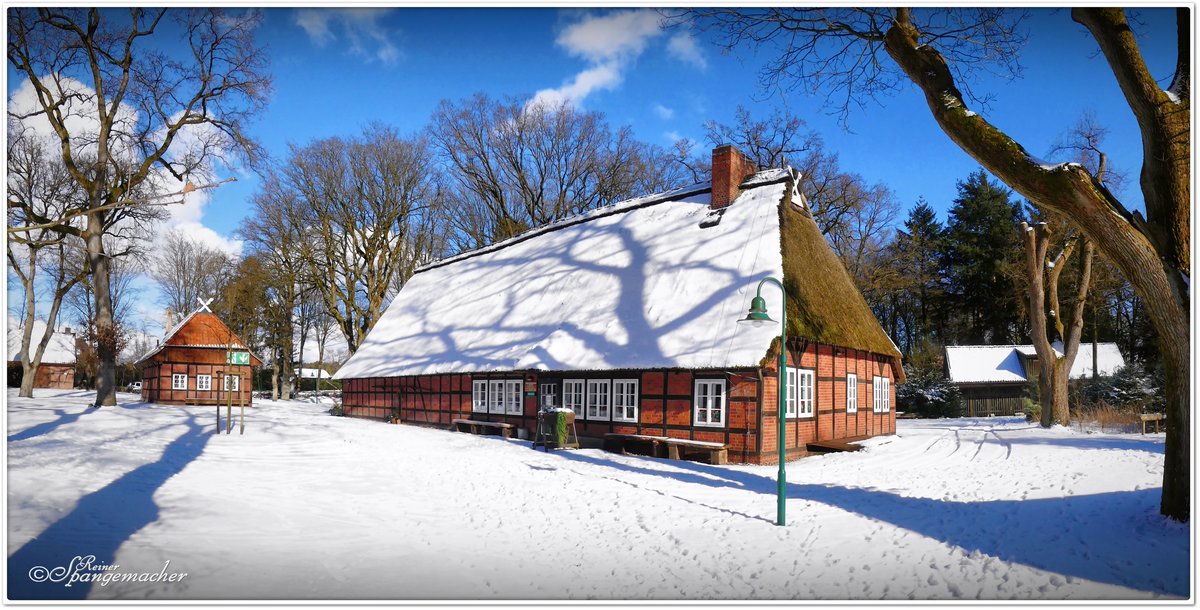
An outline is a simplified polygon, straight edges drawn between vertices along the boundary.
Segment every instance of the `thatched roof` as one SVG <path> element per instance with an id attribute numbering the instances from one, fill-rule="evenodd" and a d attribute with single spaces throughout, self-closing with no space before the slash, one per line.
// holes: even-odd
<path id="1" fill-rule="evenodd" d="M 871 352 L 892 358 L 894 374 L 898 381 L 904 382 L 900 351 L 884 331 L 841 260 L 829 245 L 807 208 L 792 202 L 793 193 L 789 188 L 788 199 L 779 207 L 784 275 L 783 280 L 788 296 L 788 335 Z"/>

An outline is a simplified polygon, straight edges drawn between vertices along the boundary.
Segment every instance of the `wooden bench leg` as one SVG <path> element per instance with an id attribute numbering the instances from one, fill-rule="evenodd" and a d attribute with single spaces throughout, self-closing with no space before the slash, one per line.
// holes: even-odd
<path id="1" fill-rule="evenodd" d="M 678 445 L 667 443 L 667 455 L 669 459 L 677 460 L 680 459 L 680 454 Z"/>

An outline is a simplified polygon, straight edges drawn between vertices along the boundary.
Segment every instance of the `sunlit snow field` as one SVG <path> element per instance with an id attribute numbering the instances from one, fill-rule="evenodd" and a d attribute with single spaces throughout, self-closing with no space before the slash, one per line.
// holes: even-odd
<path id="1" fill-rule="evenodd" d="M 788 526 L 775 527 L 775 467 L 704 465 L 582 450 L 543 453 L 522 442 L 328 416 L 326 404 L 259 401 L 248 411 L 246 435 L 214 435 L 214 410 L 143 404 L 123 393 L 118 407 L 87 411 L 89 393 L 39 390 L 35 399 L 19 399 L 8 391 L 8 595 L 140 599 L 815 599 L 1117 599 L 1189 596 L 1189 529 L 1157 515 L 1162 469 L 1163 435 L 1108 435 L 1041 429 L 1016 418 L 899 421 L 897 435 L 867 440 L 864 451 L 807 458 L 788 465 Z M 123 570 L 158 573 L 165 564 L 188 575 L 177 583 L 30 584 L 29 568 L 65 565 L 76 555 L 92 555 Z"/>

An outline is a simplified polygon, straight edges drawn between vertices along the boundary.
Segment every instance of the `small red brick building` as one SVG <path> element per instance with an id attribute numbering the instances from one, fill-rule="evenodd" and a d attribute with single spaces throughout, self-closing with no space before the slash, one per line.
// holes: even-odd
<path id="1" fill-rule="evenodd" d="M 812 442 L 894 433 L 894 383 L 904 381 L 900 355 L 819 230 L 798 187 L 799 175 L 790 169 L 760 171 L 728 145 L 713 151 L 713 181 L 619 203 L 420 268 L 396 297 L 356 352 L 334 376 L 342 381 L 344 414 L 379 419 L 397 416 L 403 423 L 447 427 L 455 417 L 511 423 L 531 435 L 539 408 L 551 405 L 575 410 L 579 435 L 600 436 L 610 432 L 665 436 L 726 444 L 731 462 L 770 463 L 777 461 L 778 324 L 760 328 L 737 323 L 747 312 L 759 280 L 771 275 L 787 287 L 788 351 L 785 445 L 789 459 L 806 455 Z M 773 315 L 779 315 L 779 291 L 770 285 L 762 292 Z"/>
<path id="2" fill-rule="evenodd" d="M 143 380 L 142 396 L 145 401 L 164 404 L 184 404 L 187 398 L 204 404 L 216 404 L 229 398 L 230 393 L 234 393 L 234 400 L 252 401 L 252 367 L 261 366 L 262 362 L 216 315 L 202 308 L 186 317 L 168 332 L 160 344 L 140 359 L 137 364 L 142 370 Z"/>
<path id="3" fill-rule="evenodd" d="M 42 358 L 34 378 L 33 388 L 62 389 L 72 389 L 74 385 L 76 355 L 75 334 L 68 328 L 64 327 L 55 331 L 51 336 L 43 353 Z M 23 371 L 21 363 L 21 342 L 23 330 L 11 316 L 8 322 L 7 337 L 9 369 L 15 373 L 9 383 L 20 384 Z M 45 335 L 47 326 L 43 320 L 35 320 L 32 325 L 31 340 L 31 352 L 35 352 L 37 346 Z"/>

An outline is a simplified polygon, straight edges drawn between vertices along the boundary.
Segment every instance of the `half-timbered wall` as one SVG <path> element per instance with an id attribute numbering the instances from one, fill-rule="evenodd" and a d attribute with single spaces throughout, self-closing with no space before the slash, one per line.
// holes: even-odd
<path id="1" fill-rule="evenodd" d="M 610 432 L 666 436 L 727 444 L 731 462 L 770 463 L 777 462 L 776 427 L 777 379 L 774 366 L 731 371 L 621 370 L 586 372 L 516 372 L 347 379 L 343 381 L 343 412 L 348 416 L 384 420 L 394 416 L 408 424 L 448 427 L 453 419 L 461 418 L 510 423 L 533 435 L 542 392 L 548 385 L 557 396 L 557 406 L 563 406 L 564 380 L 583 380 L 586 393 L 587 380 L 637 380 L 637 421 L 618 421 L 613 418 L 612 391 L 608 416 L 600 419 L 588 418 L 586 411 L 577 418 L 577 432 L 582 436 L 601 437 Z M 795 341 L 790 345 L 788 366 L 814 370 L 814 415 L 787 419 L 785 444 L 789 460 L 806 455 L 808 443 L 820 440 L 856 438 L 895 433 L 895 384 L 890 359 L 859 350 Z M 521 414 L 474 411 L 472 407 L 472 381 L 518 380 L 521 385 Z M 721 380 L 725 382 L 726 415 L 723 426 L 705 426 L 696 421 L 696 381 Z M 873 411 L 873 385 L 875 376 L 890 379 L 888 412 Z M 857 413 L 850 413 L 847 404 L 846 374 L 857 373 Z"/>
<path id="2" fill-rule="evenodd" d="M 868 352 L 793 339 L 789 344 L 787 366 L 814 371 L 814 415 L 786 417 L 785 452 L 789 460 L 807 455 L 807 443 L 825 440 L 850 439 L 895 433 L 895 381 L 890 359 Z M 761 463 L 777 463 L 777 417 L 778 391 L 776 367 L 763 368 L 764 377 Z M 889 411 L 875 413 L 873 401 L 875 376 L 889 379 Z M 851 414 L 847 399 L 847 376 L 852 373 L 857 376 L 857 412 Z"/>

